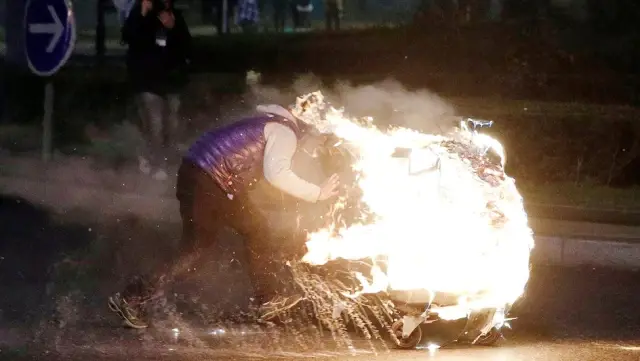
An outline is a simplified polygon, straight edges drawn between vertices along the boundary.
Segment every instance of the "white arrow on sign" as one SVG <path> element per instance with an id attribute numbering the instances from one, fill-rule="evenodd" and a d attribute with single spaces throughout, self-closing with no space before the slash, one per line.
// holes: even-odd
<path id="1" fill-rule="evenodd" d="M 64 30 L 64 27 L 53 6 L 49 5 L 47 7 L 53 19 L 53 23 L 41 23 L 29 24 L 29 32 L 36 34 L 51 34 L 52 37 L 46 50 L 48 54 L 52 52 L 59 41 L 61 37 Z"/>

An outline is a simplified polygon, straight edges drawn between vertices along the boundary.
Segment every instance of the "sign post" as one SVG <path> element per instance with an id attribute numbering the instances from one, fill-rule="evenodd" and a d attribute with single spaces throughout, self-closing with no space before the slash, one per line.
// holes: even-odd
<path id="1" fill-rule="evenodd" d="M 222 33 L 227 35 L 228 31 L 228 11 L 229 13 L 228 4 L 228 0 L 223 0 L 222 5 Z"/>
<path id="2" fill-rule="evenodd" d="M 54 90 L 51 78 L 67 61 L 73 52 L 76 40 L 76 29 L 71 0 L 27 0 L 24 23 L 25 33 L 25 51 L 28 65 L 31 72 L 38 76 L 46 78 L 46 83 L 44 91 L 44 105 L 42 143 L 42 157 L 45 162 L 51 158 L 52 148 L 52 138 L 54 98 Z"/>

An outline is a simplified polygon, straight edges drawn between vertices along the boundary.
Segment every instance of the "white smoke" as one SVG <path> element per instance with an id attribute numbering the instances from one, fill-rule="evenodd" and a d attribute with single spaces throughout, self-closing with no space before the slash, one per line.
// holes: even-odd
<path id="1" fill-rule="evenodd" d="M 375 83 L 362 85 L 354 85 L 346 81 L 339 81 L 333 86 L 325 86 L 320 79 L 311 74 L 298 77 L 288 86 L 269 86 L 260 82 L 260 75 L 251 72 L 248 77 L 249 93 L 253 101 L 257 103 L 267 103 L 271 102 L 286 105 L 292 104 L 298 96 L 320 90 L 327 100 L 332 106 L 345 109 L 346 114 L 357 117 L 373 117 L 375 125 L 383 128 L 390 125 L 407 127 L 429 133 L 437 134 L 449 131 L 453 125 L 450 117 L 455 115 L 455 110 L 452 104 L 427 89 L 409 90 L 396 80 L 390 79 Z"/>

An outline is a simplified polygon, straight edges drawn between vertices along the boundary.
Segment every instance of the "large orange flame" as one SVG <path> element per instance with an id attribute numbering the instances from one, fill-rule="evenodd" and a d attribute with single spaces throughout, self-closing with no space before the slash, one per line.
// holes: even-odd
<path id="1" fill-rule="evenodd" d="M 504 160 L 503 149 L 499 142 L 489 136 L 475 133 L 464 128 L 445 136 L 425 134 L 405 128 L 397 128 L 387 131 L 348 118 L 339 110 L 331 108 L 325 113 L 306 111 L 304 119 L 325 131 L 331 131 L 348 145 L 357 158 L 352 168 L 359 172 L 358 186 L 362 192 L 362 201 L 375 216 L 375 222 L 350 226 L 337 230 L 334 226 L 309 234 L 304 262 L 317 265 L 341 258 L 350 260 L 383 257 L 387 259 L 386 272 L 377 266 L 372 269 L 372 283 L 361 277 L 362 292 L 427 290 L 433 293 L 441 292 L 458 296 L 458 305 L 440 311 L 442 318 L 455 319 L 465 317 L 470 310 L 484 308 L 500 308 L 512 303 L 521 296 L 529 276 L 529 257 L 534 244 L 521 197 L 512 178 L 505 175 L 501 166 L 479 168 L 460 152 L 453 151 L 449 144 L 463 144 L 484 160 L 483 152 L 490 148 Z M 412 150 L 406 159 L 391 156 L 398 147 Z M 316 91 L 315 96 L 321 107 L 322 94 Z"/>

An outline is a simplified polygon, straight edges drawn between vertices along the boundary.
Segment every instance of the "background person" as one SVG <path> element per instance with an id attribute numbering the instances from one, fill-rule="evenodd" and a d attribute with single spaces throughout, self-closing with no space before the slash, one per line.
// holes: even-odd
<path id="1" fill-rule="evenodd" d="M 311 15 L 314 9 L 313 4 L 311 0 L 295 0 L 298 19 L 298 25 L 299 29 L 304 30 L 311 30 Z"/>
<path id="2" fill-rule="evenodd" d="M 237 20 L 238 24 L 242 29 L 243 33 L 255 33 L 257 30 L 260 14 L 258 0 L 239 0 L 238 7 L 237 16 Z"/>
<path id="3" fill-rule="evenodd" d="M 276 32 L 285 32 L 286 19 L 287 7 L 290 0 L 272 0 L 273 14 L 274 28 Z"/>
<path id="4" fill-rule="evenodd" d="M 167 178 L 167 159 L 173 152 L 169 151 L 177 144 L 179 125 L 180 93 L 188 81 L 187 67 L 190 60 L 191 34 L 180 11 L 174 8 L 173 0 L 139 0 L 131 11 L 122 30 L 122 41 L 128 44 L 127 57 L 127 64 L 129 79 L 135 93 L 140 119 L 140 129 L 145 142 L 144 147 L 138 151 L 140 170 L 146 174 L 152 174 L 155 179 L 162 180 Z"/>

